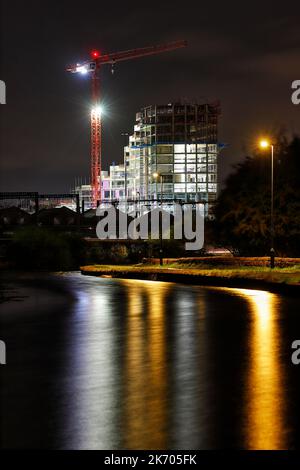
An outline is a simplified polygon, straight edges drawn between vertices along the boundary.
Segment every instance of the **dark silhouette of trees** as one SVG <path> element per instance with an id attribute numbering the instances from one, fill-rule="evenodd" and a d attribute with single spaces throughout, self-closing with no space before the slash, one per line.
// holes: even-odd
<path id="1" fill-rule="evenodd" d="M 270 245 L 270 209 L 271 187 L 271 158 L 269 150 L 257 150 L 253 155 L 234 167 L 234 171 L 227 179 L 225 188 L 221 192 L 216 207 L 215 237 L 218 244 L 225 246 L 238 254 L 247 256 L 260 256 L 269 255 Z M 300 256 L 300 139 L 296 136 L 289 143 L 285 137 L 280 136 L 275 143 L 274 164 L 274 204 L 275 244 L 276 254 L 283 256 Z"/>

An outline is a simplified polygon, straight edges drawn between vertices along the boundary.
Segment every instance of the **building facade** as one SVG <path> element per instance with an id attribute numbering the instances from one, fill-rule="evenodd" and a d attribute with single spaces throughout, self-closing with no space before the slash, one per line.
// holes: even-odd
<path id="1" fill-rule="evenodd" d="M 125 173 L 124 164 L 114 164 L 110 166 L 109 177 L 110 175 L 110 198 L 114 200 L 121 200 L 125 198 Z M 101 200 L 105 199 L 103 196 Z"/>
<path id="2" fill-rule="evenodd" d="M 129 144 L 124 148 L 123 163 L 110 165 L 109 172 L 102 170 L 101 179 L 101 201 L 106 202 L 113 200 L 137 200 L 160 201 L 205 202 L 209 206 L 216 200 L 218 189 L 218 155 L 219 151 L 218 136 L 218 118 L 220 114 L 219 103 L 194 104 L 170 103 L 166 105 L 156 105 L 145 107 L 137 114 L 133 133 L 129 138 Z M 85 200 L 85 207 L 90 207 L 91 201 L 91 189 L 89 184 L 76 188 L 76 192 L 80 194 L 80 198 Z"/>
<path id="3" fill-rule="evenodd" d="M 211 202 L 216 200 L 218 185 L 218 117 L 220 113 L 219 104 L 191 104 L 171 103 L 167 105 L 158 105 L 145 107 L 136 116 L 136 122 L 133 135 L 129 139 L 129 146 L 124 149 L 124 158 L 126 166 L 126 193 L 128 198 L 134 197 L 138 194 L 142 199 L 179 199 L 185 201 L 202 201 Z"/>

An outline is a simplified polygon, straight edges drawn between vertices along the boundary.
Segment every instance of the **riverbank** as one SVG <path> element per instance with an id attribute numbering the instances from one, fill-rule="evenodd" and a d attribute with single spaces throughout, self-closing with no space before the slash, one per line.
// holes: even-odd
<path id="1" fill-rule="evenodd" d="M 286 293 L 300 295 L 300 268 L 299 264 L 294 265 L 284 268 L 276 268 L 273 270 L 267 267 L 247 266 L 198 266 L 185 264 L 173 263 L 162 267 L 155 265 L 144 265 L 146 264 L 125 266 L 117 265 L 99 265 L 85 266 L 81 267 L 81 274 L 87 275 L 118 278 L 122 278 L 174 282 L 195 285 L 208 285 L 228 287 L 237 287 L 268 290 L 274 292 Z"/>

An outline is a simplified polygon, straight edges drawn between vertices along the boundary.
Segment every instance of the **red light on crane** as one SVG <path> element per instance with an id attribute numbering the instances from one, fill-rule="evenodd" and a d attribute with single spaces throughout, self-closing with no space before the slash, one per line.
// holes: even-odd
<path id="1" fill-rule="evenodd" d="M 91 53 L 92 58 L 96 58 L 95 59 L 100 57 L 100 52 L 97 50 L 93 50 Z"/>

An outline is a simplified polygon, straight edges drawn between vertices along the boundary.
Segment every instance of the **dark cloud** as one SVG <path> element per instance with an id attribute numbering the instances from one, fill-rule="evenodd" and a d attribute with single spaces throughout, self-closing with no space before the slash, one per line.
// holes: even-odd
<path id="1" fill-rule="evenodd" d="M 90 1 L 79 4 L 72 1 L 52 2 L 46 0 L 21 2 L 5 0 L 1 2 L 1 78 L 7 82 L 8 104 L 1 107 L 1 180 L 1 187 L 7 190 L 35 190 L 58 191 L 68 189 L 74 176 L 89 174 L 89 83 L 79 77 L 68 75 L 64 70 L 66 65 L 86 57 L 92 47 L 97 47 L 106 52 L 144 46 L 182 38 L 188 40 L 188 48 L 162 55 L 120 64 L 112 77 L 108 66 L 102 72 L 102 91 L 107 110 L 104 123 L 104 166 L 121 159 L 123 140 L 120 133 L 132 130 L 135 114 L 141 106 L 157 102 L 161 103 L 179 99 L 220 99 L 222 104 L 222 117 L 220 123 L 220 141 L 230 144 L 220 159 L 223 179 L 228 172 L 231 165 L 243 156 L 243 148 L 250 149 L 257 135 L 283 125 L 292 132 L 299 132 L 300 107 L 291 105 L 291 81 L 300 78 L 299 52 L 300 44 L 299 13 L 300 7 L 295 1 L 277 5 L 273 2 L 254 0 L 248 4 L 240 2 L 239 8 L 234 2 L 154 2 L 112 2 Z"/>

